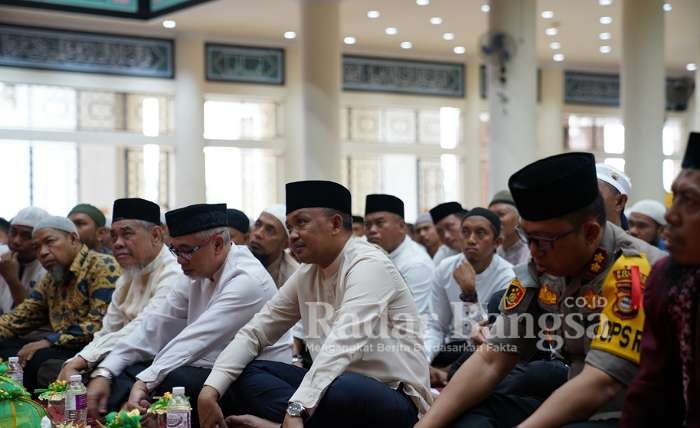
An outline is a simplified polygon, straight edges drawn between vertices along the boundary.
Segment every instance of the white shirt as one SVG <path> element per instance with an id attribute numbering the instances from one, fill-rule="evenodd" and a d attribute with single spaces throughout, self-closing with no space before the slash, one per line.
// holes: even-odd
<path id="1" fill-rule="evenodd" d="M 102 321 L 102 329 L 94 334 L 93 340 L 77 354 L 87 361 L 91 367 L 105 357 L 115 346 L 120 339 L 128 335 L 133 331 L 141 328 L 146 314 L 157 310 L 164 305 L 171 288 L 178 283 L 186 280 L 180 266 L 164 244 L 157 257 L 137 273 L 133 274 L 125 271 L 118 280 L 107 312 Z"/>
<path id="2" fill-rule="evenodd" d="M 35 285 L 43 276 L 46 272 L 44 268 L 41 265 L 38 259 L 37 259 L 25 265 L 24 266 L 20 280 L 21 285 L 23 286 L 28 294 L 30 294 Z M 0 314 L 10 312 L 14 306 L 14 300 L 9 286 L 3 277 L 0 274 Z"/>
<path id="3" fill-rule="evenodd" d="M 442 261 L 447 258 L 461 253 L 452 249 L 445 244 L 441 244 L 437 251 L 434 255 L 432 259 L 435 266 L 439 266 Z"/>
<path id="4" fill-rule="evenodd" d="M 483 319 L 486 312 L 486 307 L 493 294 L 506 288 L 515 277 L 511 264 L 495 254 L 489 266 L 482 272 L 476 275 L 475 286 L 478 298 L 478 305 L 463 303 L 460 298 L 461 290 L 453 276 L 455 269 L 466 259 L 463 253 L 444 259 L 436 270 L 432 301 L 432 316 L 428 321 L 427 334 L 425 342 L 425 350 L 426 356 L 430 362 L 439 352 L 440 347 L 447 342 L 453 340 L 464 340 L 465 330 L 470 329 L 477 322 Z M 454 311 L 455 307 L 461 308 L 460 319 L 456 319 Z"/>
<path id="5" fill-rule="evenodd" d="M 173 369 L 187 365 L 204 368 L 211 368 L 224 347 L 232 340 L 235 335 L 275 294 L 277 289 L 270 275 L 246 247 L 233 245 L 222 267 L 214 276 L 214 280 L 186 278 L 174 285 L 165 302 L 159 308 L 154 308 L 143 316 L 142 328 L 133 331 L 121 340 L 99 365 L 118 375 L 129 365 L 154 358 L 151 366 L 137 375 L 138 379 L 145 382 L 149 390 L 154 390 Z M 259 358 L 289 363 L 291 359 L 291 340 L 285 331 L 280 333 L 281 340 Z"/>
<path id="6" fill-rule="evenodd" d="M 389 257 L 395 265 L 412 292 L 419 314 L 430 314 L 430 302 L 432 294 L 432 285 L 434 281 L 434 276 L 435 266 L 429 256 L 421 245 L 406 236 L 401 244 L 393 251 L 389 255 Z"/>
<path id="7" fill-rule="evenodd" d="M 290 400 L 300 402 L 305 408 L 313 408 L 318 404 L 329 385 L 344 372 L 354 372 L 377 380 L 394 389 L 401 387 L 412 400 L 420 413 L 425 413 L 432 401 L 429 384 L 428 363 L 422 352 L 417 310 L 409 289 L 395 266 L 380 248 L 361 239 L 350 238 L 334 262 L 324 269 L 314 264 L 303 264 L 279 291 L 222 352 L 205 383 L 223 394 L 255 356 L 278 338 L 301 318 L 304 328 L 305 338 L 314 362 Z M 352 334 L 353 328 L 359 326 L 365 334 Z M 381 334 L 382 324 L 389 331 L 400 334 Z"/>
<path id="8" fill-rule="evenodd" d="M 502 245 L 498 247 L 497 254 L 509 262 L 514 266 L 516 266 L 524 263 L 528 263 L 531 255 L 528 245 L 522 240 L 518 239 L 510 248 L 506 249 Z"/>

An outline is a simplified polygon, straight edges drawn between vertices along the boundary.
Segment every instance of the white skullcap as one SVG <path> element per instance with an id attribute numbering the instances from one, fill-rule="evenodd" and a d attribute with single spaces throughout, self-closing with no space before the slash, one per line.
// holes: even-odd
<path id="1" fill-rule="evenodd" d="M 286 204 L 275 204 L 263 210 L 263 212 L 267 213 L 273 216 L 278 219 L 281 224 L 284 231 L 287 232 L 286 223 Z"/>
<path id="2" fill-rule="evenodd" d="M 106 217 L 105 215 L 105 225 L 104 227 L 108 229 L 111 229 L 112 223 L 112 217 L 111 215 L 107 215 Z"/>
<path id="3" fill-rule="evenodd" d="M 34 228 L 36 224 L 46 217 L 51 216 L 48 212 L 38 207 L 26 207 L 18 212 L 16 216 L 11 220 L 11 224 L 14 225 L 30 227 Z"/>
<path id="4" fill-rule="evenodd" d="M 638 201 L 638 202 L 631 206 L 628 212 L 631 213 L 636 213 L 645 215 L 653 219 L 657 224 L 665 226 L 667 224 L 665 218 L 666 209 L 664 205 L 658 201 L 649 199 Z"/>
<path id="5" fill-rule="evenodd" d="M 36 224 L 33 230 L 33 234 L 36 234 L 39 230 L 49 228 L 62 231 L 69 233 L 78 234 L 76 227 L 72 221 L 65 217 L 55 216 L 47 216 Z"/>
<path id="6" fill-rule="evenodd" d="M 597 163 L 596 168 L 597 178 L 609 184 L 619 191 L 622 195 L 629 195 L 631 190 L 631 182 L 628 176 L 627 176 L 621 171 L 610 165 L 603 163 Z"/>
<path id="7" fill-rule="evenodd" d="M 415 222 L 416 227 L 418 224 L 427 223 L 433 224 L 433 221 L 431 216 L 430 213 L 423 213 L 418 216 L 418 217 Z"/>

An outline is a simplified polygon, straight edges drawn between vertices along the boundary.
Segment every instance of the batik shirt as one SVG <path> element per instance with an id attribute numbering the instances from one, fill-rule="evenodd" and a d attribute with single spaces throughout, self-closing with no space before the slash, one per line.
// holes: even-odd
<path id="1" fill-rule="evenodd" d="M 48 323 L 52 332 L 44 338 L 53 344 L 51 345 L 69 348 L 81 348 L 92 340 L 93 334 L 102 328 L 102 319 L 106 313 L 117 280 L 122 273 L 114 257 L 94 252 L 83 245 L 67 272 L 63 281 L 57 282 L 48 272 L 39 282 L 29 296 L 11 312 L 0 316 L 0 339 L 7 339 L 26 334 Z"/>

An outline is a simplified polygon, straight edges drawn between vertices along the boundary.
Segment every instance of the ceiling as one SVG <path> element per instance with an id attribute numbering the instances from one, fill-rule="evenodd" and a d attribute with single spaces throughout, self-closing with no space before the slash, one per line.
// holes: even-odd
<path id="1" fill-rule="evenodd" d="M 355 36 L 356 45 L 342 47 L 345 52 L 450 60 L 456 61 L 477 59 L 478 38 L 487 30 L 487 14 L 480 9 L 489 0 L 431 0 L 428 6 L 418 6 L 414 0 L 341 0 L 341 36 Z M 0 21 L 25 24 L 155 35 L 171 37 L 185 33 L 197 33 L 213 39 L 283 46 L 298 43 L 298 40 L 285 40 L 281 35 L 286 31 L 299 31 L 299 0 L 214 0 L 147 22 L 136 22 L 132 20 L 98 17 L 82 14 L 40 11 L 14 7 L 0 7 Z M 543 66 L 555 65 L 570 68 L 616 70 L 619 64 L 621 47 L 621 0 L 613 0 L 611 6 L 600 6 L 598 0 L 538 0 L 537 29 L 537 56 Z M 673 9 L 665 14 L 666 68 L 673 74 L 687 73 L 685 64 L 700 61 L 700 0 L 668 0 Z M 566 60 L 560 65 L 552 60 L 553 51 L 549 46 L 552 41 L 559 42 Z M 161 24 L 163 19 L 174 19 L 178 26 L 171 30 L 164 29 Z M 545 29 L 554 25 L 558 27 L 559 33 L 553 37 L 545 35 Z M 597 36 L 603 31 L 611 32 L 611 41 L 601 42 Z M 386 36 L 384 29 L 389 26 L 397 27 L 398 35 Z M 599 22 L 600 16 L 611 16 L 613 23 L 605 26 Z M 613 51 L 605 55 L 599 52 L 600 46 L 607 43 Z M 381 15 L 376 19 L 368 19 L 368 10 L 378 10 Z M 413 46 L 411 50 L 400 49 L 399 43 L 409 40 Z M 553 19 L 543 19 L 540 14 L 546 10 L 554 12 Z M 448 42 L 442 38 L 444 32 L 454 33 L 454 40 Z M 442 25 L 430 24 L 430 17 L 442 17 Z M 466 52 L 462 55 L 453 53 L 454 46 L 463 46 Z"/>

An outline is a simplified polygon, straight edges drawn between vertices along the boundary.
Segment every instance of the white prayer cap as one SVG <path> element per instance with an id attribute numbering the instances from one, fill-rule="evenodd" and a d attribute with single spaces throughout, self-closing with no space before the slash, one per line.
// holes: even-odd
<path id="1" fill-rule="evenodd" d="M 667 225 L 665 218 L 666 209 L 664 205 L 658 201 L 649 199 L 644 199 L 646 200 L 641 200 L 636 203 L 629 209 L 628 213 L 637 213 L 645 215 L 653 219 L 657 224 L 662 225 Z"/>
<path id="2" fill-rule="evenodd" d="M 12 225 L 24 226 L 33 228 L 42 220 L 50 215 L 48 212 L 38 207 L 33 207 L 29 206 L 19 211 L 11 221 Z"/>
<path id="3" fill-rule="evenodd" d="M 105 218 L 105 225 L 104 227 L 108 229 L 111 229 L 112 223 L 112 215 L 106 215 Z"/>
<path id="4" fill-rule="evenodd" d="M 621 171 L 610 165 L 603 163 L 597 163 L 596 168 L 597 178 L 611 185 L 623 195 L 629 195 L 631 190 L 631 182 L 628 176 L 627 176 Z"/>
<path id="5" fill-rule="evenodd" d="M 36 224 L 33 230 L 33 234 L 36 234 L 39 230 L 43 229 L 50 228 L 62 231 L 69 233 L 78 234 L 76 227 L 72 221 L 65 217 L 55 216 L 47 216 Z"/>
<path id="6" fill-rule="evenodd" d="M 418 216 L 418 217 L 415 222 L 416 226 L 423 223 L 428 223 L 433 224 L 433 221 L 431 216 L 430 213 L 423 213 Z"/>
<path id="7" fill-rule="evenodd" d="M 286 204 L 275 204 L 263 210 L 263 212 L 267 213 L 277 218 L 285 232 L 287 232 L 286 223 Z"/>

